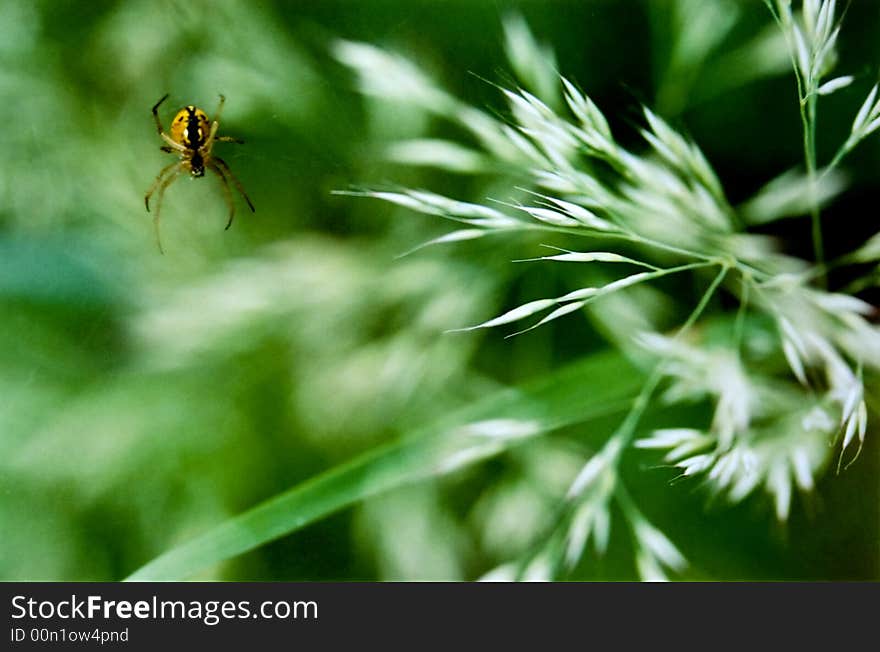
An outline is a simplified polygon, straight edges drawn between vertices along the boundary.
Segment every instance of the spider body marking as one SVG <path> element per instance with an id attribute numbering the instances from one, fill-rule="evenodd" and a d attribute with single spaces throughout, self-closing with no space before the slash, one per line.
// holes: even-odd
<path id="1" fill-rule="evenodd" d="M 175 116 L 172 121 L 170 133 L 172 139 L 190 149 L 198 149 L 203 145 L 210 130 L 210 124 L 207 114 L 197 107 L 190 105 L 180 110 Z"/>
<path id="2" fill-rule="evenodd" d="M 254 207 L 240 182 L 233 174 L 224 160 L 212 154 L 214 142 L 232 142 L 242 144 L 241 140 L 226 136 L 217 136 L 220 116 L 225 99 L 222 94 L 212 122 L 203 110 L 193 105 L 186 106 L 177 112 L 171 122 L 170 134 L 165 132 L 158 115 L 158 108 L 167 99 L 168 93 L 151 108 L 158 134 L 165 143 L 160 149 L 165 152 L 179 155 L 179 160 L 164 167 L 144 197 L 146 209 L 150 212 L 150 199 L 154 192 L 158 192 L 153 220 L 159 251 L 163 252 L 159 231 L 159 220 L 162 200 L 166 189 L 184 173 L 188 172 L 193 177 L 203 177 L 206 169 L 215 173 L 221 181 L 229 213 L 226 229 L 231 226 L 235 211 L 235 207 L 229 184 L 230 179 L 253 213 Z"/>

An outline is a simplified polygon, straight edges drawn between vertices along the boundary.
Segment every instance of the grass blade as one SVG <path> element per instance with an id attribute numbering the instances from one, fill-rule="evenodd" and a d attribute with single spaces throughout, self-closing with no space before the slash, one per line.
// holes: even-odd
<path id="1" fill-rule="evenodd" d="M 542 434 L 569 424 L 588 421 L 626 410 L 643 380 L 642 374 L 630 366 L 618 352 L 608 352 L 591 356 L 521 387 L 503 389 L 407 437 L 369 452 L 298 485 L 211 529 L 199 536 L 161 555 L 129 576 L 127 581 L 174 581 L 187 578 L 203 568 L 246 552 L 364 499 L 401 486 L 429 478 L 497 454 L 519 443 L 526 437 Z"/>

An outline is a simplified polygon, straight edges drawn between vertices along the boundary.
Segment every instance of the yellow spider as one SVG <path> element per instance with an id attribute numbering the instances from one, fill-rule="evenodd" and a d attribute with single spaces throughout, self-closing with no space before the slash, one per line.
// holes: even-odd
<path id="1" fill-rule="evenodd" d="M 207 168 L 217 174 L 222 182 L 225 199 L 229 209 L 229 217 L 225 228 L 228 229 L 232 224 L 235 208 L 228 180 L 231 179 L 251 210 L 256 212 L 240 181 L 233 174 L 224 160 L 212 154 L 212 149 L 215 142 L 232 142 L 242 144 L 241 140 L 227 136 L 217 136 L 220 115 L 225 99 L 222 94 L 213 122 L 209 121 L 207 114 L 201 109 L 192 105 L 187 106 L 178 111 L 172 121 L 169 135 L 164 130 L 158 115 L 158 107 L 170 96 L 166 94 L 153 106 L 152 111 L 158 133 L 166 144 L 161 147 L 162 151 L 169 153 L 177 153 L 180 159 L 163 168 L 145 196 L 146 210 L 150 211 L 150 198 L 158 189 L 158 195 L 153 220 L 159 251 L 163 252 L 159 232 L 159 222 L 162 198 L 166 189 L 184 172 L 188 172 L 194 177 L 203 177 Z"/>

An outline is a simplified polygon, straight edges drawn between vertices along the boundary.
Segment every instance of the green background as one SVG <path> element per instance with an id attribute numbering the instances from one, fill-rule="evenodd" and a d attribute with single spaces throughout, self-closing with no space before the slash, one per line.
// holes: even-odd
<path id="1" fill-rule="evenodd" d="M 571 290 L 585 272 L 513 265 L 510 260 L 538 255 L 545 238 L 508 236 L 428 249 L 398 260 L 398 254 L 449 229 L 447 224 L 378 202 L 331 194 L 367 184 L 403 184 L 480 202 L 492 181 L 385 163 L 381 149 L 395 138 L 459 135 L 422 114 L 358 96 L 351 75 L 329 55 L 335 38 L 361 40 L 403 52 L 455 93 L 480 107 L 503 110 L 493 83 L 516 84 L 503 53 L 502 16 L 518 8 L 540 40 L 552 44 L 560 71 L 591 94 L 625 144 L 638 143 L 639 103 L 647 103 L 700 143 L 735 204 L 802 158 L 794 79 L 786 73 L 738 85 L 736 60 L 714 64 L 773 21 L 761 2 L 741 3 L 740 20 L 714 58 L 685 77 L 662 81 L 673 31 L 667 2 L 336 1 L 296 2 L 82 2 L 1 0 L 0 16 L 0 580 L 114 580 L 124 578 L 156 556 L 273 495 L 375 447 L 408 434 L 508 385 L 519 384 L 609 347 L 599 328 L 579 314 L 510 340 L 497 331 L 451 335 L 444 331 L 481 321 L 526 301 Z M 562 430 L 471 468 L 388 492 L 195 576 L 206 580 L 473 579 L 529 548 L 578 465 L 607 438 L 617 420 L 610 418 Z M 624 477 L 645 514 L 677 544 L 692 564 L 682 577 L 696 580 L 880 579 L 878 432 L 872 425 L 861 459 L 843 474 L 828 473 L 812 495 L 796 499 L 789 523 L 775 524 L 769 499 L 755 495 L 736 507 L 710 500 L 697 481 L 671 482 L 675 471 L 658 466 L 657 455 L 630 454 Z M 160 152 L 149 109 L 166 91 L 165 124 L 178 106 L 194 103 L 212 114 L 219 91 L 227 97 L 220 133 L 242 137 L 246 145 L 217 145 L 257 206 L 253 215 L 239 199 L 235 225 L 224 233 L 225 209 L 217 179 L 180 180 L 166 192 L 162 228 L 165 256 L 157 251 L 142 196 L 169 155 Z M 825 160 L 847 133 L 852 115 L 877 76 L 880 3 L 856 2 L 847 9 L 839 70 L 857 75 L 855 83 L 823 104 L 819 145 Z M 880 150 L 874 138 L 849 159 L 851 191 L 824 214 L 830 254 L 852 250 L 877 230 L 876 211 L 862 208 L 877 196 Z M 588 553 L 569 579 L 635 579 L 630 540 L 618 518 L 604 559 Z M 768 228 L 791 253 L 809 256 L 808 225 L 792 219 Z M 707 421 L 707 405 L 652 411 L 646 426 Z M 686 283 L 665 288 L 686 297 L 700 292 Z"/>

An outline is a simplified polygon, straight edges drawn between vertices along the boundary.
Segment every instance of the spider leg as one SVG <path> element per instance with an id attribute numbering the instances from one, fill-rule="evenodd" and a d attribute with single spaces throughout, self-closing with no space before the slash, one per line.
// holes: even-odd
<path id="1" fill-rule="evenodd" d="M 156 125 L 157 131 L 161 138 L 174 150 L 181 152 L 185 150 L 183 146 L 172 139 L 165 133 L 158 115 L 158 108 L 169 96 L 169 94 L 165 94 L 152 108 L 152 114 Z M 166 149 L 165 151 L 171 151 Z"/>
<path id="2" fill-rule="evenodd" d="M 207 167 L 218 175 L 222 183 L 225 201 L 229 210 L 229 218 L 224 230 L 228 230 L 232 224 L 235 212 L 235 207 L 231 190 L 228 183 L 227 177 L 223 170 L 211 160 L 207 163 Z"/>
<path id="3" fill-rule="evenodd" d="M 183 164 L 177 163 L 179 167 L 166 177 L 159 186 L 155 212 L 153 215 L 153 222 L 157 243 L 160 253 L 164 254 L 161 242 L 159 226 L 160 214 L 163 196 L 165 191 L 170 184 L 177 179 L 184 170 Z"/>
<path id="4" fill-rule="evenodd" d="M 173 168 L 181 165 L 181 161 L 174 161 L 163 168 L 156 177 L 155 180 L 145 195 L 145 205 L 148 212 L 150 211 L 149 202 L 151 196 L 163 181 L 163 177 Z"/>
<path id="5" fill-rule="evenodd" d="M 204 153 L 209 153 L 213 144 L 219 126 L 220 118 L 225 101 L 225 95 L 219 94 L 220 101 L 214 115 L 214 119 L 211 125 L 210 131 L 205 143 L 200 150 Z"/>
<path id="6" fill-rule="evenodd" d="M 212 160 L 218 167 L 223 169 L 227 176 L 232 180 L 236 187 L 236 188 L 245 200 L 252 212 L 256 212 L 254 206 L 243 187 L 241 183 L 234 174 L 233 174 L 228 165 L 224 160 L 218 157 L 213 157 Z"/>
<path id="7" fill-rule="evenodd" d="M 229 136 L 218 136 L 213 139 L 217 142 L 230 142 L 238 144 L 243 144 L 246 142 L 241 139 Z"/>
<path id="8" fill-rule="evenodd" d="M 158 108 L 170 95 L 166 93 L 152 108 L 152 112 L 157 128 L 157 132 L 161 135 L 164 131 L 160 120 L 158 114 Z"/>
<path id="9" fill-rule="evenodd" d="M 223 94 L 219 94 L 219 103 L 214 115 L 214 122 L 219 123 L 221 114 L 225 101 L 225 97 Z"/>
<path id="10" fill-rule="evenodd" d="M 171 152 L 173 151 L 182 152 L 186 152 L 186 147 L 175 141 L 169 136 L 164 132 L 160 132 L 160 135 L 167 144 L 166 146 L 162 147 L 163 150 Z"/>

